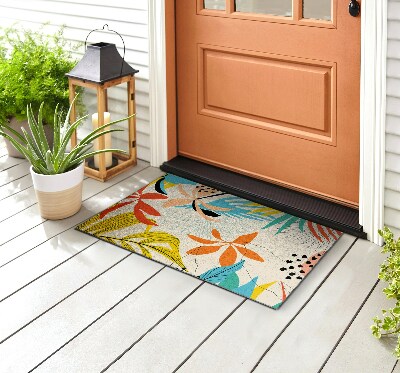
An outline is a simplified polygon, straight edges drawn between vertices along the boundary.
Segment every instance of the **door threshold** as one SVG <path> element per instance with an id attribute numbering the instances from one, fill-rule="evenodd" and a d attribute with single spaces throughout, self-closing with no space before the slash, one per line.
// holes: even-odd
<path id="1" fill-rule="evenodd" d="M 171 173 L 184 178 L 210 186 L 217 189 L 252 201 L 278 210 L 349 234 L 358 237 L 366 239 L 367 237 L 362 227 L 359 223 L 359 213 L 358 209 L 352 208 L 270 183 L 207 164 L 181 156 L 177 156 L 171 160 L 163 163 L 160 169 L 165 172 Z"/>

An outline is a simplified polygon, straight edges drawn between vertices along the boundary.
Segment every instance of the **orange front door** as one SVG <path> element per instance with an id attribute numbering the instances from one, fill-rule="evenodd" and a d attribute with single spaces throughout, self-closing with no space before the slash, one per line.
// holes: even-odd
<path id="1" fill-rule="evenodd" d="M 359 173 L 360 17 L 351 17 L 348 10 L 349 0 L 176 0 L 177 83 L 178 101 L 178 153 L 182 155 L 329 199 L 354 206 L 358 205 Z"/>

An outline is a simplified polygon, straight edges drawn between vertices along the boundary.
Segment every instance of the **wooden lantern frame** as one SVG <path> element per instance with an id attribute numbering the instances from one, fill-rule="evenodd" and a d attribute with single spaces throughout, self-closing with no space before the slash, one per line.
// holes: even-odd
<path id="1" fill-rule="evenodd" d="M 97 83 L 78 79 L 69 76 L 69 98 L 71 106 L 70 119 L 72 124 L 77 119 L 76 110 L 74 99 L 76 95 L 76 86 L 92 89 L 96 90 L 97 96 L 98 128 L 104 124 L 104 112 L 108 112 L 108 100 L 107 89 L 127 82 L 127 90 L 128 116 L 131 116 L 128 120 L 128 144 L 129 150 L 128 155 L 117 153 L 112 153 L 113 157 L 118 159 L 118 165 L 106 169 L 105 162 L 105 153 L 98 154 L 99 160 L 99 166 L 98 170 L 88 166 L 87 162 L 85 162 L 85 175 L 100 181 L 105 181 L 121 173 L 137 164 L 136 131 L 136 118 L 134 114 L 136 110 L 135 95 L 135 80 L 134 75 L 123 76 L 103 83 Z M 105 149 L 105 139 L 103 135 L 98 138 L 99 149 Z M 75 131 L 71 138 L 71 146 L 74 147 L 77 143 L 77 131 Z"/>

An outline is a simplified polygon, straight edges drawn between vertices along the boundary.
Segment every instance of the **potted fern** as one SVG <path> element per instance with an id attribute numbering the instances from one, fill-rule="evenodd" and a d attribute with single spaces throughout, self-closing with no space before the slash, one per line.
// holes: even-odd
<path id="1" fill-rule="evenodd" d="M 68 153 L 67 148 L 74 132 L 87 116 L 81 117 L 70 125 L 69 120 L 72 104 L 65 116 L 57 104 L 54 114 L 53 127 L 54 142 L 50 147 L 44 134 L 43 116 L 43 102 L 38 111 L 38 115 L 36 120 L 31 104 L 27 106 L 27 113 L 29 132 L 22 128 L 22 135 L 6 124 L 0 125 L 0 135 L 9 140 L 12 145 L 31 163 L 31 173 L 41 215 L 44 218 L 53 220 L 66 218 L 78 212 L 81 206 L 82 198 L 82 188 L 84 169 L 84 160 L 97 154 L 105 152 L 114 152 L 125 153 L 121 150 L 115 149 L 91 150 L 93 140 L 107 133 L 122 131 L 118 129 L 106 129 L 111 125 L 126 120 L 127 118 L 108 123 L 94 130 L 81 140 Z"/>
<path id="2" fill-rule="evenodd" d="M 26 105 L 30 104 L 36 115 L 40 105 L 43 101 L 47 104 L 42 113 L 46 137 L 51 145 L 53 132 L 51 126 L 53 122 L 53 109 L 58 102 L 64 109 L 69 107 L 69 91 L 68 82 L 65 78 L 65 74 L 73 68 L 76 62 L 68 51 L 75 48 L 63 38 L 63 26 L 55 33 L 48 35 L 43 32 L 44 26 L 37 31 L 28 30 L 21 27 L 14 26 L 8 28 L 0 29 L 0 42 L 2 46 L 0 50 L 0 123 L 4 123 L 22 135 L 21 127 L 28 129 Z M 6 140 L 7 149 L 10 156 L 17 157 L 23 156 Z M 78 107 L 82 107 L 81 101 Z"/>

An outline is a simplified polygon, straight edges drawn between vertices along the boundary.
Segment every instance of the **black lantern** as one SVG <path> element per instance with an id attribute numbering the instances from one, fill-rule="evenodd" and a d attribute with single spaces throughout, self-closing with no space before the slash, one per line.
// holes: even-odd
<path id="1" fill-rule="evenodd" d="M 99 180 L 104 181 L 118 174 L 135 165 L 137 161 L 136 154 L 136 121 L 134 116 L 132 116 L 135 112 L 135 74 L 139 71 L 134 69 L 125 62 L 125 44 L 121 36 L 115 31 L 108 29 L 108 25 L 104 25 L 102 29 L 97 29 L 90 32 L 86 38 L 85 45 L 86 50 L 84 56 L 72 70 L 68 73 L 70 102 L 72 104 L 76 94 L 76 86 L 79 86 L 96 90 L 97 98 L 97 113 L 92 114 L 92 123 L 95 128 L 101 126 L 108 121 L 110 121 L 110 114 L 108 111 L 108 100 L 107 89 L 125 83 L 127 87 L 127 97 L 128 101 L 127 110 L 127 116 L 131 116 L 128 120 L 128 143 L 129 150 L 127 155 L 119 154 L 103 153 L 96 155 L 94 159 L 89 159 L 85 167 L 85 175 Z M 116 33 L 120 36 L 124 46 L 124 54 L 122 58 L 117 50 L 115 44 L 100 42 L 86 46 L 88 37 L 92 32 L 104 30 L 106 26 L 109 31 Z M 103 149 L 111 147 L 111 134 L 106 134 L 95 140 L 95 149 Z M 75 104 L 73 104 L 70 119 L 73 123 L 76 119 L 76 111 Z M 77 142 L 77 134 L 75 131 L 71 141 L 71 145 L 75 146 Z"/>

